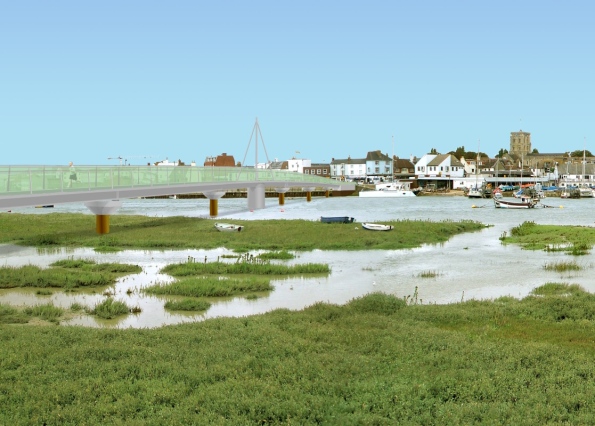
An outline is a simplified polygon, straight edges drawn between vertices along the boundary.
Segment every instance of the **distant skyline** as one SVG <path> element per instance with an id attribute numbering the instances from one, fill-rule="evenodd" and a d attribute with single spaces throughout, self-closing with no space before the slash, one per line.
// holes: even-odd
<path id="1" fill-rule="evenodd" d="M 594 110 L 595 94 L 593 4 L 586 1 L 511 1 L 490 2 L 421 0 L 417 1 L 228 1 L 105 1 L 99 2 L 23 0 L 0 5 L 0 164 L 118 164 L 120 156 L 135 165 L 167 159 L 202 164 L 206 157 L 226 153 L 247 164 L 254 164 L 254 141 L 246 152 L 256 117 L 259 121 L 269 159 L 307 158 L 315 162 L 330 162 L 332 158 L 362 157 L 373 149 L 404 158 L 423 155 L 434 148 L 443 154 L 463 145 L 468 151 L 483 151 L 493 158 L 501 148 L 509 149 L 510 131 L 530 131 L 533 148 L 544 153 L 587 149 L 595 153 Z M 267 161 L 260 145 L 259 161 Z"/>

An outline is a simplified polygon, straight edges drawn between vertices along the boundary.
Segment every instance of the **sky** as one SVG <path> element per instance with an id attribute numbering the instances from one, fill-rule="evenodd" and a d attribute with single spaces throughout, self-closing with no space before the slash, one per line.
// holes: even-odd
<path id="1" fill-rule="evenodd" d="M 124 1 L 0 0 L 0 165 L 62 165 L 72 161 L 78 165 L 141 164 L 169 159 L 203 164 L 206 157 L 226 153 L 246 165 L 277 159 L 304 158 L 316 163 L 351 157 L 362 158 L 373 149 L 404 158 L 423 155 L 433 148 L 443 154 L 463 145 L 467 151 L 482 151 L 494 157 L 501 148 L 509 149 L 510 132 L 522 130 L 531 133 L 532 147 L 545 154 L 595 148 L 594 109 L 595 95 L 595 3 L 587 1 L 462 0 L 274 1 L 130 0 Z M 257 144 L 252 132 L 257 118 L 261 130 Z"/>

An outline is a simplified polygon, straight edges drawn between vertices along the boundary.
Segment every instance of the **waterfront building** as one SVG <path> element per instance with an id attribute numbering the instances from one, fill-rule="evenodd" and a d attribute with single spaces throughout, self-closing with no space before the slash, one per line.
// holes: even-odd
<path id="1" fill-rule="evenodd" d="M 330 165 L 330 175 L 332 179 L 341 180 L 366 180 L 366 158 L 358 159 L 354 159 L 349 156 L 347 159 L 338 159 L 332 158 Z"/>
<path id="2" fill-rule="evenodd" d="M 383 154 L 379 149 L 374 151 L 368 151 L 366 158 L 366 176 L 369 181 L 385 181 L 393 177 L 393 162 L 387 154 Z"/>

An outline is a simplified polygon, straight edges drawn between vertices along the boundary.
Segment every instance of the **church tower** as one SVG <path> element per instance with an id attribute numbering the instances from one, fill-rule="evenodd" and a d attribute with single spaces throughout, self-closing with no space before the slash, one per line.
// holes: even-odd
<path id="1" fill-rule="evenodd" d="M 531 153 L 531 140 L 529 132 L 524 132 L 521 130 L 518 132 L 511 132 L 510 139 L 510 147 L 509 154 L 523 155 Z"/>

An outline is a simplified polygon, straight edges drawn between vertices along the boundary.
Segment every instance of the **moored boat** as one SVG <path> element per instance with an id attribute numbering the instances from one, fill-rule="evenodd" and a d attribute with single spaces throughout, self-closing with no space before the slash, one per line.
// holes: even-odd
<path id="1" fill-rule="evenodd" d="M 322 217 L 321 216 L 320 221 L 324 223 L 353 223 L 355 219 L 352 217 L 344 216 L 340 216 L 338 217 Z"/>
<path id="2" fill-rule="evenodd" d="M 226 223 L 216 223 L 214 224 L 215 228 L 219 231 L 226 232 L 238 232 L 242 231 L 244 227 L 243 225 L 239 225 Z"/>
<path id="3" fill-rule="evenodd" d="M 362 223 L 362 228 L 373 231 L 389 231 L 393 229 L 395 228 L 391 225 L 380 224 L 374 223 Z"/>
<path id="4" fill-rule="evenodd" d="M 521 196 L 520 198 L 514 199 L 494 198 L 494 204 L 496 208 L 517 209 L 524 209 L 535 208 L 538 203 L 535 199 L 529 196 Z"/>

